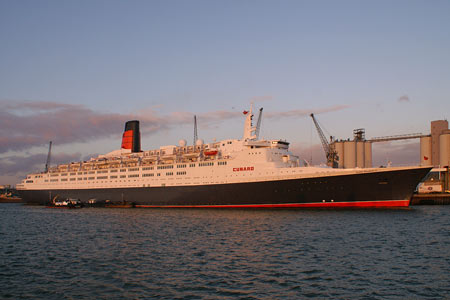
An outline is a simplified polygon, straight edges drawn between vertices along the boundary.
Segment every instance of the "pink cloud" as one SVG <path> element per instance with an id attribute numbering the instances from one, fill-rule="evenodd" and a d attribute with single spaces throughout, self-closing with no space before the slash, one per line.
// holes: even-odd
<path id="1" fill-rule="evenodd" d="M 153 134 L 161 130 L 167 130 L 181 125 L 192 124 L 194 114 L 189 112 L 176 112 L 166 115 L 162 115 L 153 109 L 134 114 L 102 113 L 83 106 L 45 101 L 1 101 L 0 124 L 0 154 L 9 151 L 18 151 L 37 146 L 44 146 L 51 140 L 57 139 L 59 145 L 81 142 L 118 135 L 122 132 L 124 124 L 127 120 L 137 119 L 141 121 L 141 134 Z M 240 112 L 220 110 L 197 115 L 203 127 L 210 127 L 226 120 L 242 117 Z M 349 107 L 345 105 L 339 105 L 315 110 L 295 110 L 283 112 L 268 113 L 264 116 L 268 118 L 306 116 L 312 112 L 322 113 L 341 110 Z"/>
<path id="2" fill-rule="evenodd" d="M 11 176 L 21 173 L 26 173 L 32 171 L 43 171 L 47 158 L 47 154 L 33 154 L 35 155 L 25 156 L 13 155 L 0 158 L 0 168 L 2 171 L 2 176 L 6 175 Z M 52 155 L 52 165 L 56 165 L 73 161 L 80 161 L 81 157 L 81 153 L 75 153 L 73 154 L 56 154 Z"/>
<path id="3" fill-rule="evenodd" d="M 410 100 L 408 96 L 409 95 L 404 95 L 400 97 L 399 97 L 397 101 L 400 102 L 410 102 Z"/>
<path id="4" fill-rule="evenodd" d="M 120 134 L 123 129 L 122 127 L 127 120 L 135 119 L 137 115 L 104 113 L 94 111 L 80 105 L 74 105 L 49 102 L 36 102 L 22 101 L 11 103 L 4 101 L 0 103 L 3 109 L 0 113 L 0 153 L 23 150 L 36 146 L 41 146 L 47 144 L 49 140 L 53 140 L 57 138 L 59 144 L 66 144 L 76 142 L 85 142 L 93 139 Z M 151 114 L 140 119 L 150 128 L 150 132 L 158 130 L 162 126 L 168 126 L 157 116 Z"/>

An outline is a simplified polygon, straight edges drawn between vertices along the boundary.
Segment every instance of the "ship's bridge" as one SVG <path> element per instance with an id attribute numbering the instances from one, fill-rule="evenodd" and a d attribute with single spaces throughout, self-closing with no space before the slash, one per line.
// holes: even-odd
<path id="1" fill-rule="evenodd" d="M 248 141 L 245 141 L 243 145 L 252 148 L 269 148 L 286 149 L 286 151 L 289 147 L 289 143 L 285 141 L 279 140 L 252 140 Z"/>

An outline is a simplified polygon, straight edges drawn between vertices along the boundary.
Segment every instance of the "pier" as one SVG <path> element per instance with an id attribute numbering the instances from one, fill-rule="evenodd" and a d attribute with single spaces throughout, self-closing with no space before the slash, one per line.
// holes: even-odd
<path id="1" fill-rule="evenodd" d="M 414 194 L 411 199 L 411 205 L 450 205 L 450 194 L 448 193 L 436 193 L 434 194 Z"/>

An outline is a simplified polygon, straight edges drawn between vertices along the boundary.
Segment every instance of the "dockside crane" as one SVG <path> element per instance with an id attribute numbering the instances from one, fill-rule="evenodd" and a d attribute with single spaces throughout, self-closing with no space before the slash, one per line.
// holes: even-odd
<path id="1" fill-rule="evenodd" d="M 259 139 L 259 136 L 261 124 L 263 108 L 260 108 L 257 122 L 255 134 L 256 135 L 256 139 Z"/>
<path id="2" fill-rule="evenodd" d="M 338 167 L 338 162 L 339 158 L 333 144 L 330 144 L 326 138 L 320 126 L 313 113 L 310 114 L 318 133 L 320 139 L 324 150 L 326 155 L 327 163 L 327 165 L 331 167 L 336 168 Z M 329 138 L 332 139 L 332 137 Z"/>

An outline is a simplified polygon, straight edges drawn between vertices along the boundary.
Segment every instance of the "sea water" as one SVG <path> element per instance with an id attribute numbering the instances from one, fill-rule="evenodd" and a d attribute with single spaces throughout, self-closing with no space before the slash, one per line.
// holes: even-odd
<path id="1" fill-rule="evenodd" d="M 28 206 L 17 204 L 0 204 L 0 298 L 5 299 L 294 299 L 317 298 L 350 299 L 450 299 L 450 206 L 424 206 L 401 209 L 311 210 L 176 209 L 129 209 L 107 208 L 61 209 Z"/>

